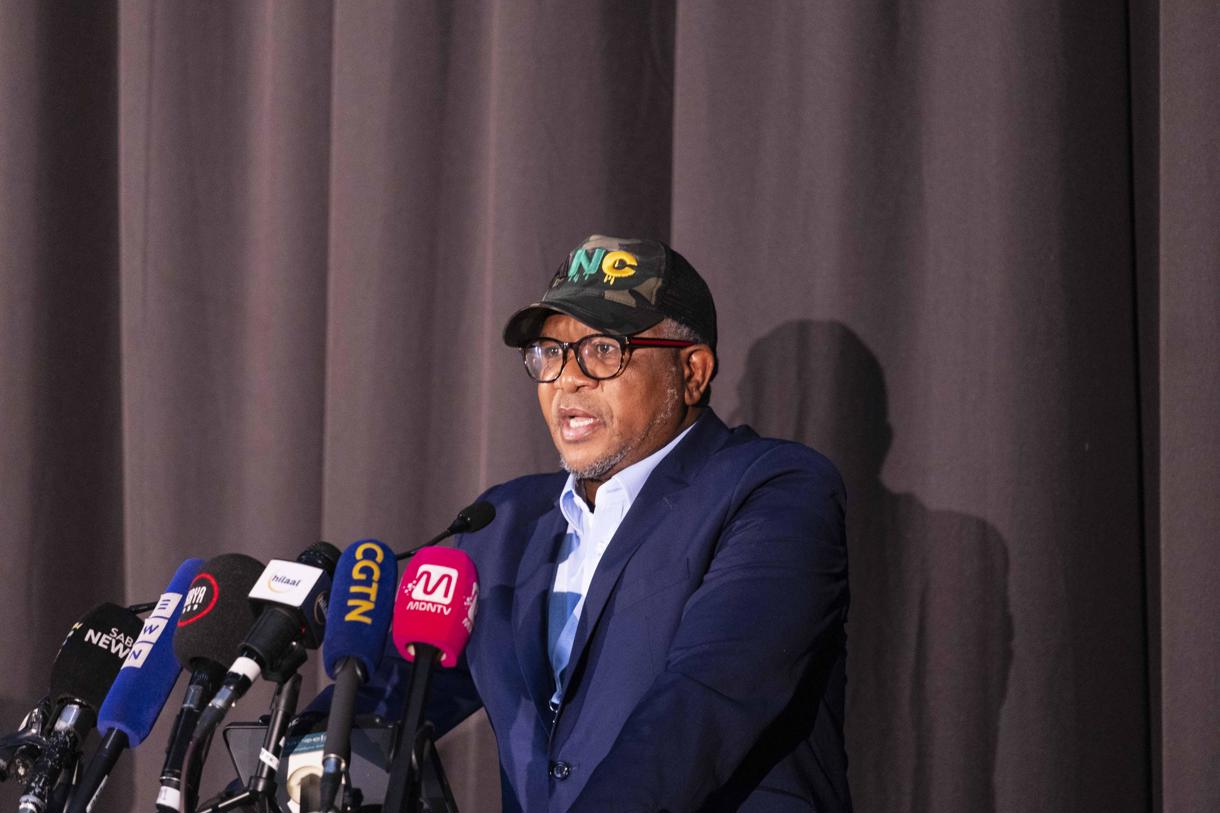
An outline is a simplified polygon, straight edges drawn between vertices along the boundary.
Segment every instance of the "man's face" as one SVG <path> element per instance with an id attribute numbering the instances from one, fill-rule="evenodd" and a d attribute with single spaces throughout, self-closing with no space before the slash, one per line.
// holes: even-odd
<path id="1" fill-rule="evenodd" d="M 538 384 L 539 403 L 554 443 L 563 460 L 565 468 L 580 479 L 603 480 L 661 448 L 679 433 L 687 413 L 683 400 L 684 377 L 674 349 L 646 348 L 633 351 L 624 371 L 614 379 L 594 380 L 584 374 L 571 351 L 560 377 L 554 382 Z M 541 335 L 570 343 L 598 331 L 569 316 L 556 314 L 545 320 Z M 638 335 L 648 337 L 660 334 L 655 327 Z"/>

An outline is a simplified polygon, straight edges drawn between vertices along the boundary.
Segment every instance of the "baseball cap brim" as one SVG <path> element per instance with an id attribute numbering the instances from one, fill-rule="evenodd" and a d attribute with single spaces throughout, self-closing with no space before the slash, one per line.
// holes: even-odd
<path id="1" fill-rule="evenodd" d="M 537 302 L 523 308 L 512 315 L 503 330 L 503 338 L 506 345 L 513 347 L 520 347 L 542 335 L 542 326 L 547 318 L 558 313 L 568 315 L 595 329 L 616 335 L 633 335 L 654 326 L 664 319 L 664 315 L 654 311 L 625 305 L 599 298 L 597 302 L 598 311 L 594 312 L 571 300 L 557 300 Z"/>

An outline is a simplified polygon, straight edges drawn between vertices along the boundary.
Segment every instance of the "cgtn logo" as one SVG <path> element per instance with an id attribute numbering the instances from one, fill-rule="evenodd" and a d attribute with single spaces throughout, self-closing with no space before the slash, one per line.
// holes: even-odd
<path id="1" fill-rule="evenodd" d="M 375 607 L 382 573 L 379 563 L 385 558 L 381 547 L 377 544 L 366 542 L 360 544 L 356 549 L 355 556 L 357 560 L 350 570 L 350 578 L 353 583 L 349 586 L 346 606 L 350 609 L 342 619 L 346 622 L 356 622 L 372 625 L 372 619 L 369 614 Z M 358 598 L 353 595 L 359 593 L 366 595 L 368 599 Z M 365 584 L 356 583 L 362 581 L 368 582 Z"/>

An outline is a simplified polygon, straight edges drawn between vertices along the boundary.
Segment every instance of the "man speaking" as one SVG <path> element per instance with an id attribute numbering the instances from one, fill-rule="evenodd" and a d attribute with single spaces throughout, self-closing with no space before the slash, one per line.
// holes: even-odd
<path id="1" fill-rule="evenodd" d="M 843 734 L 845 635 L 848 593 L 843 484 L 834 466 L 817 452 L 795 443 L 759 437 L 747 427 L 727 428 L 706 403 L 716 365 L 717 317 L 709 287 L 684 258 L 659 241 L 591 236 L 566 258 L 541 300 L 513 314 L 503 331 L 506 344 L 519 348 L 565 472 L 523 477 L 488 490 L 498 521 L 458 541 L 478 565 L 481 598 L 478 619 L 466 652 L 468 673 L 495 731 L 502 770 L 504 809 L 538 813 L 737 811 L 768 813 L 850 811 Z"/>

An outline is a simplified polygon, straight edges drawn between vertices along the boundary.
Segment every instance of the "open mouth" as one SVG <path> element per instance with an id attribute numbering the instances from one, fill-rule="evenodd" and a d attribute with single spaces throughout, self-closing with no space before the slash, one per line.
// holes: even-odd
<path id="1" fill-rule="evenodd" d="M 571 408 L 560 408 L 558 412 L 558 421 L 561 438 L 566 442 L 579 442 L 587 439 L 591 436 L 603 425 L 601 420 L 592 414 L 583 410 Z"/>

